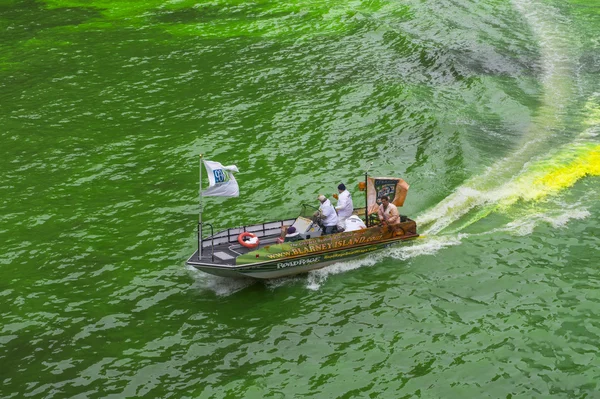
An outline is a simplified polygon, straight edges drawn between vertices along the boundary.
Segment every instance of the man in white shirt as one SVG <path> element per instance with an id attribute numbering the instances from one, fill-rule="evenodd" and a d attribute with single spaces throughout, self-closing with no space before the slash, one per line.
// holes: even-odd
<path id="1" fill-rule="evenodd" d="M 338 217 L 336 212 L 329 199 L 328 199 L 323 195 L 319 195 L 318 198 L 321 204 L 319 208 L 320 213 L 322 216 L 322 223 L 324 227 L 323 235 L 332 234 L 336 226 L 338 221 Z"/>
<path id="2" fill-rule="evenodd" d="M 341 231 L 345 229 L 345 223 L 346 219 L 352 215 L 354 209 L 351 195 L 343 183 L 338 185 L 338 191 L 339 193 L 337 197 L 338 201 L 337 205 L 335 208 L 337 212 L 338 216 L 338 227 Z"/>

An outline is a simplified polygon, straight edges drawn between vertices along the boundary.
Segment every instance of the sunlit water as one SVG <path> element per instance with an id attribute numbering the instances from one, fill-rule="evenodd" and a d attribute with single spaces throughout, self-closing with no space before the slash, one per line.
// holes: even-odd
<path id="1" fill-rule="evenodd" d="M 2 153 L 0 160 L 0 272 L 0 398 L 220 398 L 307 397 L 436 398 L 597 397 L 600 365 L 599 223 L 600 159 L 600 5 L 593 0 L 385 2 L 381 1 L 199 2 L 46 0 L 39 2 L 11 0 L 0 3 L 0 133 Z M 206 200 L 204 217 L 218 228 L 291 217 L 320 193 L 332 194 L 340 181 L 351 187 L 356 205 L 365 204 L 355 184 L 364 174 L 401 176 L 412 185 L 402 213 L 417 219 L 422 236 L 412 243 L 294 277 L 262 282 L 217 278 L 184 266 L 195 245 L 199 155 L 239 167 L 240 198 Z"/>

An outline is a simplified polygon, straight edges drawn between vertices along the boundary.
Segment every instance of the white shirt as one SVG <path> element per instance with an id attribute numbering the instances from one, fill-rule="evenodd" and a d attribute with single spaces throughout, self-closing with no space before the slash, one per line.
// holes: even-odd
<path id="1" fill-rule="evenodd" d="M 383 205 L 380 206 L 378 211 L 378 215 L 379 217 L 384 219 L 385 221 L 389 223 L 394 224 L 400 223 L 400 219 L 399 212 L 397 208 L 393 203 L 389 203 L 387 207 L 387 208 L 384 209 Z"/>
<path id="2" fill-rule="evenodd" d="M 352 215 L 353 211 L 353 204 L 352 200 L 351 195 L 348 190 L 344 190 L 339 196 L 337 205 L 335 209 L 336 209 L 340 218 L 344 219 Z"/>
<path id="3" fill-rule="evenodd" d="M 322 203 L 319 208 L 323 215 L 323 226 L 333 226 L 337 225 L 337 221 L 338 217 L 334 208 L 331 203 L 329 199 L 326 199 L 326 201 Z"/>

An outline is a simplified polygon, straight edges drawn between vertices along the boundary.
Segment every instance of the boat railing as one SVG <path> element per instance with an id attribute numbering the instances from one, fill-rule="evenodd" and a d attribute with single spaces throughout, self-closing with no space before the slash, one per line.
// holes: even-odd
<path id="1" fill-rule="evenodd" d="M 213 227 L 211 223 L 203 222 L 199 222 L 198 225 L 198 229 L 197 233 L 199 238 L 201 237 L 203 229 L 203 226 L 206 225 L 210 227 L 211 233 L 210 237 L 214 237 L 214 231 Z M 214 241 L 211 240 L 211 258 L 214 262 Z M 200 241 L 202 240 L 198 240 L 198 251 L 199 255 L 201 253 L 200 249 Z M 206 246 L 202 245 L 202 249 Z"/>
<path id="2" fill-rule="evenodd" d="M 211 248 L 211 256 L 214 256 L 214 246 L 224 244 L 237 243 L 239 234 L 245 232 L 249 232 L 254 234 L 260 238 L 272 236 L 277 236 L 281 231 L 281 227 L 285 225 L 290 225 L 294 223 L 297 218 L 293 218 L 250 225 L 226 229 L 215 233 L 212 224 L 205 222 L 198 223 L 198 239 L 203 233 L 203 226 L 209 226 L 211 231 L 210 235 L 198 240 L 199 244 L 198 252 L 200 252 L 200 244 L 202 249 Z M 306 217 L 310 218 L 318 208 L 307 204 L 301 204 L 301 208 L 300 216 Z M 354 214 L 364 214 L 364 208 L 354 208 Z"/>
<path id="3" fill-rule="evenodd" d="M 202 248 L 214 247 L 216 245 L 232 243 L 237 243 L 239 234 L 246 232 L 254 233 L 259 238 L 278 235 L 281 231 L 281 227 L 285 225 L 291 225 L 296 219 L 286 219 L 282 220 L 231 228 L 215 233 L 211 233 L 211 235 L 202 239 Z M 198 231 L 200 234 L 200 225 Z"/>
<path id="4" fill-rule="evenodd" d="M 319 208 L 308 204 L 301 204 L 301 209 L 300 216 L 307 218 L 311 218 L 312 217 L 314 213 L 319 211 Z"/>

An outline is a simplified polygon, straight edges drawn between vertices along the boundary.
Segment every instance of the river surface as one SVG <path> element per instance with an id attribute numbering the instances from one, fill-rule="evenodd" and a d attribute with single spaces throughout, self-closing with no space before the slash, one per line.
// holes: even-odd
<path id="1" fill-rule="evenodd" d="M 600 3 L 596 0 L 269 1 L 3 0 L 0 11 L 0 398 L 600 398 Z M 204 219 L 222 228 L 296 216 L 302 203 L 316 204 L 317 194 L 333 194 L 341 181 L 351 189 L 357 207 L 365 204 L 356 186 L 368 167 L 372 176 L 399 176 L 412 185 L 402 213 L 416 220 L 422 237 L 408 244 L 296 277 L 260 282 L 216 278 L 186 267 L 185 260 L 195 250 L 198 213 L 198 154 L 212 160 L 237 165 L 240 198 L 206 198 Z"/>

